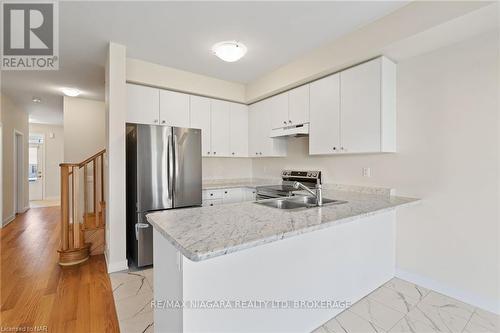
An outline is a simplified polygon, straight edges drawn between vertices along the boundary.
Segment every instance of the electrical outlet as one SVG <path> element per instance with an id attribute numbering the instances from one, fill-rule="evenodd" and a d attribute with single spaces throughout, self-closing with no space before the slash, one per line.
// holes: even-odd
<path id="1" fill-rule="evenodd" d="M 371 177 L 371 168 L 367 167 L 363 167 L 365 168 L 362 168 L 362 175 L 365 177 Z"/>

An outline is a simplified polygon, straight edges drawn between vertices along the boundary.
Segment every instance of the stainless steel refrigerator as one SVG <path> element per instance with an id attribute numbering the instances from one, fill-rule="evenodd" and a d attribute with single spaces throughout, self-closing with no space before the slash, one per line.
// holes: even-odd
<path id="1" fill-rule="evenodd" d="M 147 266 L 153 264 L 153 236 L 152 227 L 145 218 L 147 214 L 154 211 L 201 205 L 202 201 L 201 184 L 202 175 L 201 164 L 201 130 L 166 126 L 137 124 L 126 124 L 126 191 L 127 257 L 138 267 Z"/>

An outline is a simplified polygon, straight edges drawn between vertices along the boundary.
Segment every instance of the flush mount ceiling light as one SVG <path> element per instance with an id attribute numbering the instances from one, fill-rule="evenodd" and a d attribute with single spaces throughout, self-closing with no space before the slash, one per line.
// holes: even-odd
<path id="1" fill-rule="evenodd" d="M 222 41 L 213 45 L 212 50 L 215 55 L 222 60 L 228 62 L 234 62 L 242 58 L 246 54 L 247 50 L 246 46 L 240 42 L 234 41 Z"/>
<path id="2" fill-rule="evenodd" d="M 33 103 L 41 103 L 41 98 L 37 97 L 33 97 L 32 100 Z"/>
<path id="3" fill-rule="evenodd" d="M 67 96 L 71 97 L 75 97 L 79 95 L 80 95 L 81 91 L 75 88 L 62 88 L 61 91 Z"/>

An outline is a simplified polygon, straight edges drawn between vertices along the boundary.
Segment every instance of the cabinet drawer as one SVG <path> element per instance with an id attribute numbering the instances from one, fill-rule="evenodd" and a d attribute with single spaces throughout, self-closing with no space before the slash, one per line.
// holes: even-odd
<path id="1" fill-rule="evenodd" d="M 243 200 L 243 193 L 242 188 L 229 188 L 223 190 L 223 203 L 233 203 L 242 202 Z"/>
<path id="2" fill-rule="evenodd" d="M 203 207 L 212 206 L 221 205 L 223 203 L 222 200 L 223 199 L 214 199 L 210 200 L 204 200 L 202 201 L 202 205 Z"/>
<path id="3" fill-rule="evenodd" d="M 222 190 L 216 189 L 218 190 L 206 190 L 202 191 L 202 199 L 205 200 L 218 199 L 222 199 L 223 195 L 223 190 Z"/>

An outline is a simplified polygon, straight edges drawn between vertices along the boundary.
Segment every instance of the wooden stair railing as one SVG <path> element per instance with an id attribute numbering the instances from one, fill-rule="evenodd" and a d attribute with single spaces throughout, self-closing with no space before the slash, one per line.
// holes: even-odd
<path id="1" fill-rule="evenodd" d="M 59 251 L 59 264 L 65 266 L 78 264 L 87 260 L 91 254 L 102 253 L 104 246 L 105 207 L 104 192 L 104 149 L 80 163 L 60 163 L 61 183 L 61 245 Z M 93 187 L 89 190 L 89 168 Z M 83 176 L 80 172 L 83 167 Z M 90 243 L 85 241 L 90 239 Z"/>

